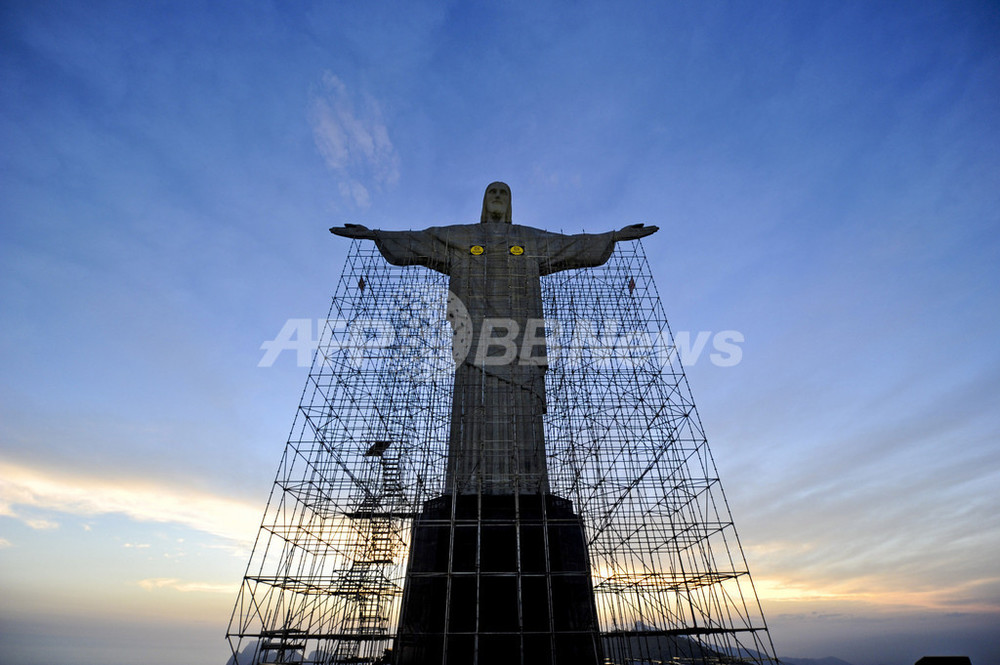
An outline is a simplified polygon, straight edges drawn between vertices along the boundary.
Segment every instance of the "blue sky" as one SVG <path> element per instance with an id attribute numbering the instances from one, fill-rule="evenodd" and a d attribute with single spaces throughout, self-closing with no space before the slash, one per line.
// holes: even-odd
<path id="1" fill-rule="evenodd" d="M 397 230 L 477 220 L 484 185 L 499 178 L 512 185 L 515 222 L 556 230 L 597 232 L 641 221 L 662 227 L 644 243 L 674 331 L 741 331 L 741 363 L 719 368 L 704 355 L 688 365 L 689 377 L 780 655 L 839 658 L 861 665 L 906 665 L 927 654 L 960 653 L 979 664 L 1000 660 L 994 636 L 1000 621 L 1000 408 L 1000 351 L 994 337 L 1000 323 L 1000 7 L 973 2 L 280 3 L 4 2 L 0 10 L 0 344 L 0 636 L 0 652 L 23 663 L 224 663 L 224 629 L 307 372 L 290 352 L 261 368 L 262 347 L 290 318 L 323 318 L 348 245 L 325 230 L 344 221 Z"/>

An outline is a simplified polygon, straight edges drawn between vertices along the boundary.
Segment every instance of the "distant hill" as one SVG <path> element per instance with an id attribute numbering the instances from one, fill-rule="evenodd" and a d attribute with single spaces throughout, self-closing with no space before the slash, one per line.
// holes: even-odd
<path id="1" fill-rule="evenodd" d="M 254 659 L 254 653 L 257 643 L 255 642 L 250 642 L 238 656 L 230 656 L 230 657 L 226 665 L 253 665 Z"/>
<path id="2" fill-rule="evenodd" d="M 835 657 L 815 658 L 793 658 L 779 657 L 778 660 L 783 665 L 852 665 L 851 663 Z M 766 658 L 765 654 L 749 649 L 740 653 L 746 654 L 751 657 Z M 727 650 L 728 655 L 733 656 L 739 655 L 735 650 Z"/>
<path id="3" fill-rule="evenodd" d="M 614 663 L 635 662 L 661 662 L 668 663 L 680 659 L 692 662 L 702 661 L 707 662 L 719 662 L 720 654 L 684 636 L 645 634 L 641 631 L 625 636 L 605 637 L 603 646 L 606 658 Z"/>

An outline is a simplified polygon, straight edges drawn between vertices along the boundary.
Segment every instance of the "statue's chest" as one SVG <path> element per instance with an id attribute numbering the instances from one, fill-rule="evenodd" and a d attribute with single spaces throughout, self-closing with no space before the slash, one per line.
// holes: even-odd
<path id="1" fill-rule="evenodd" d="M 502 235 L 488 234 L 470 235 L 465 246 L 457 247 L 458 252 L 464 255 L 465 260 L 474 265 L 493 265 L 522 264 L 533 259 L 537 260 L 537 256 L 528 240 L 513 234 Z"/>
<path id="2" fill-rule="evenodd" d="M 458 248 L 458 264 L 462 268 L 452 271 L 452 286 L 462 291 L 461 295 L 474 301 L 480 299 L 490 303 L 502 301 L 517 309 L 534 311 L 534 307 L 514 305 L 524 299 L 536 300 L 540 289 L 539 260 L 531 239 L 515 234 L 485 234 L 471 234 L 467 246 Z"/>

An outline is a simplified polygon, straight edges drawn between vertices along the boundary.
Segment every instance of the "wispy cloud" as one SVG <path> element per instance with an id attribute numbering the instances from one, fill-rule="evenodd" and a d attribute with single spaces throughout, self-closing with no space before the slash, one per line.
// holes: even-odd
<path id="1" fill-rule="evenodd" d="M 323 78 L 321 89 L 312 99 L 309 112 L 315 142 L 326 163 L 339 180 L 340 193 L 359 207 L 368 207 L 371 202 L 369 187 L 373 184 L 377 186 L 390 185 L 398 180 L 399 157 L 393 146 L 378 102 L 368 94 L 355 95 L 351 93 L 342 80 L 328 71 Z"/>
<path id="2" fill-rule="evenodd" d="M 223 584 L 204 582 L 189 582 L 174 578 L 149 578 L 138 581 L 138 585 L 148 591 L 153 591 L 163 589 L 167 589 L 182 592 L 221 593 L 230 595 L 234 595 L 238 590 L 238 585 L 230 584 Z"/>
<path id="3" fill-rule="evenodd" d="M 91 517 L 106 514 L 120 514 L 139 521 L 175 523 L 236 542 L 242 542 L 252 537 L 260 520 L 260 507 L 185 488 L 139 481 L 125 484 L 88 476 L 63 475 L 50 471 L 0 462 L 0 514 L 18 519 L 33 528 L 53 528 L 58 525 L 50 519 L 36 517 L 37 511 L 47 511 Z"/>

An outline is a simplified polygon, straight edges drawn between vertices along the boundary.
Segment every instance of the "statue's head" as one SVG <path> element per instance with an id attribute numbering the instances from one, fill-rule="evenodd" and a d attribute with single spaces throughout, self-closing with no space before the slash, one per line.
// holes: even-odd
<path id="1" fill-rule="evenodd" d="M 512 223 L 511 191 L 508 185 L 502 182 L 494 182 L 487 186 L 484 197 L 481 222 L 486 223 L 500 222 L 505 223 Z"/>

